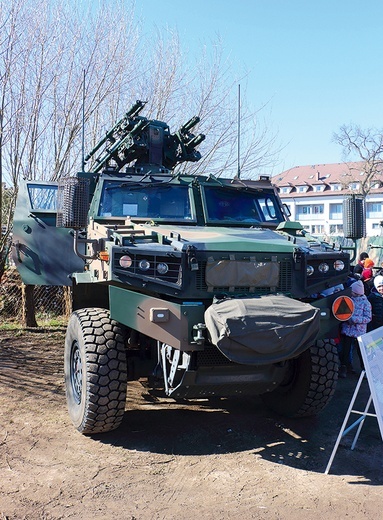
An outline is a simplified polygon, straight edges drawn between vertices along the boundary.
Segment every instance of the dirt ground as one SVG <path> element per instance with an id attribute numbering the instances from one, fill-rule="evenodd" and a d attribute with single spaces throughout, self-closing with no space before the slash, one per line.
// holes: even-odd
<path id="1" fill-rule="evenodd" d="M 130 384 L 123 426 L 113 432 L 92 437 L 83 436 L 74 429 L 67 415 L 63 381 L 63 345 L 64 331 L 44 332 L 0 332 L 0 520 L 114 519 L 121 520 L 257 519 L 306 520 L 322 517 L 329 519 L 369 519 L 382 517 L 383 453 L 382 442 L 376 418 L 367 418 L 354 451 L 350 449 L 354 434 L 350 433 L 342 439 L 329 474 L 324 473 L 357 382 L 357 375 L 339 381 L 335 396 L 324 412 L 316 418 L 296 420 L 282 418 L 268 411 L 258 398 L 229 399 L 212 402 L 205 400 L 180 403 L 154 397 L 138 382 Z M 364 380 L 355 409 L 362 410 L 369 396 L 368 383 Z"/>

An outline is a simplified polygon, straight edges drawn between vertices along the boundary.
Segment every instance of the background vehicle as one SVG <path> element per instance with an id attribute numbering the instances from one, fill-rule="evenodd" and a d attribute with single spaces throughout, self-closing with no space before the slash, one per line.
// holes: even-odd
<path id="1" fill-rule="evenodd" d="M 349 271 L 349 254 L 306 235 L 299 223 L 290 222 L 276 191 L 266 176 L 259 180 L 231 179 L 174 173 L 174 168 L 181 162 L 198 160 L 200 155 L 196 148 L 205 136 L 190 133 L 198 121 L 195 117 L 173 134 L 165 123 L 139 116 L 145 103 L 138 101 L 106 135 L 85 160 L 93 164 L 88 171 L 56 183 L 26 181 L 20 188 L 14 223 L 13 257 L 25 284 L 72 285 L 73 311 L 67 328 L 64 362 L 69 413 L 76 428 L 85 434 L 109 431 L 119 426 L 125 410 L 127 381 L 144 377 L 153 388 L 175 398 L 194 398 L 248 394 L 260 395 L 273 410 L 291 416 L 312 415 L 321 410 L 334 394 L 337 377 L 337 353 L 333 338 L 337 337 L 339 323 L 331 310 L 334 299 L 345 292 L 323 297 L 320 293 L 346 281 Z"/>

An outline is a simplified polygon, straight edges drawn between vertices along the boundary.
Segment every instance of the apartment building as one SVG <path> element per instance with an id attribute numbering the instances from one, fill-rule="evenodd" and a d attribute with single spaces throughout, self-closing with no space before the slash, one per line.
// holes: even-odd
<path id="1" fill-rule="evenodd" d="M 365 174 L 362 167 L 364 163 L 356 162 L 328 164 L 305 166 L 296 166 L 273 177 L 272 182 L 277 187 L 282 200 L 290 210 L 291 215 L 290 219 L 299 221 L 310 234 L 317 235 L 328 235 L 343 236 L 343 201 L 345 197 L 359 193 L 360 185 Z M 366 230 L 367 236 L 375 236 L 383 234 L 383 172 L 376 175 L 365 201 L 366 223 Z"/>

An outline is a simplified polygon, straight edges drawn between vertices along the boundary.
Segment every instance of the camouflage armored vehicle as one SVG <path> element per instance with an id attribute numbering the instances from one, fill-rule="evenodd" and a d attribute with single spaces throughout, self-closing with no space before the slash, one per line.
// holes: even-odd
<path id="1" fill-rule="evenodd" d="M 196 161 L 201 157 L 196 148 L 205 136 L 190 133 L 198 121 L 195 117 L 173 134 L 165 123 L 140 116 L 144 102 L 137 102 L 105 136 L 85 160 L 93 165 L 88 170 L 56 183 L 26 181 L 20 188 L 14 222 L 13 257 L 25 284 L 71 285 L 73 313 L 67 328 L 64 365 L 69 414 L 76 428 L 86 435 L 118 428 L 124 414 L 128 381 L 145 378 L 148 387 L 167 396 L 189 399 L 249 394 L 258 395 L 275 411 L 290 416 L 314 415 L 327 404 L 334 392 L 337 378 L 337 352 L 333 339 L 337 336 L 339 323 L 332 311 L 334 299 L 345 292 L 323 297 L 321 293 L 346 281 L 349 270 L 349 254 L 307 236 L 299 223 L 289 221 L 286 211 L 269 179 L 251 180 L 174 173 L 175 166 L 185 161 Z"/>

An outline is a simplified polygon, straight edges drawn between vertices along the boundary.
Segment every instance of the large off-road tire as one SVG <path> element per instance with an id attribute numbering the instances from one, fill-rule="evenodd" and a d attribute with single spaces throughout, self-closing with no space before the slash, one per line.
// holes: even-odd
<path id="1" fill-rule="evenodd" d="M 110 319 L 108 310 L 96 308 L 88 308 L 76 311 L 71 316 L 66 333 L 64 366 L 67 403 L 70 417 L 77 430 L 84 434 L 92 434 L 111 431 L 119 426 L 122 420 L 125 408 L 127 381 L 127 365 L 122 326 Z"/>
<path id="2" fill-rule="evenodd" d="M 282 415 L 290 417 L 301 417 L 314 415 L 321 411 L 328 403 L 334 394 L 338 377 L 338 355 L 334 340 L 320 340 L 294 360 L 289 361 L 289 369 L 283 382 L 276 390 L 260 395 L 265 404 L 274 411 Z"/>

